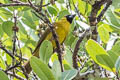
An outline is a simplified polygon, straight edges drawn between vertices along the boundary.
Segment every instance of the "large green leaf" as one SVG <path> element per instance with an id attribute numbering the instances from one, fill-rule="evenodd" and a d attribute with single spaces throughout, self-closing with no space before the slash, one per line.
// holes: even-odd
<path id="1" fill-rule="evenodd" d="M 11 21 L 5 21 L 4 23 L 3 21 L 2 27 L 3 31 L 9 36 L 11 37 L 13 33 L 12 27 L 14 26 L 13 22 Z"/>
<path id="2" fill-rule="evenodd" d="M 55 76 L 54 78 L 53 74 L 47 65 L 45 64 L 39 59 L 33 56 L 32 56 L 30 60 L 30 64 L 33 70 L 38 76 L 41 80 L 55 80 Z"/>
<path id="3" fill-rule="evenodd" d="M 107 43 L 109 40 L 109 31 L 104 27 L 108 25 L 103 24 L 98 27 L 98 32 L 102 41 L 105 43 Z"/>
<path id="4" fill-rule="evenodd" d="M 78 71 L 74 69 L 72 70 L 68 70 L 64 72 L 62 72 L 61 80 L 71 80 L 76 76 Z"/>
<path id="5" fill-rule="evenodd" d="M 115 72 L 114 64 L 112 60 L 112 59 L 104 49 L 104 48 L 99 45 L 98 43 L 93 40 L 90 39 L 90 41 L 89 39 L 85 46 L 88 53 L 94 61 L 102 67 L 108 70 Z"/>
<path id="6" fill-rule="evenodd" d="M 6 74 L 2 71 L 0 69 L 0 80 L 9 80 L 9 79 Z"/>
<path id="7" fill-rule="evenodd" d="M 51 42 L 46 40 L 44 41 L 43 41 L 40 48 L 40 53 L 39 51 L 40 55 L 40 58 L 43 62 L 48 64 L 50 58 L 53 52 L 53 47 Z"/>

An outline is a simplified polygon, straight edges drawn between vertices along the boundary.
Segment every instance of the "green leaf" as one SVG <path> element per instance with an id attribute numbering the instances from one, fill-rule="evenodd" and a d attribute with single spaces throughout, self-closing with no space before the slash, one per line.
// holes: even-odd
<path id="1" fill-rule="evenodd" d="M 31 29 L 30 29 L 27 31 L 30 36 L 34 41 L 38 41 L 39 39 L 39 37 L 35 34 L 35 30 Z"/>
<path id="2" fill-rule="evenodd" d="M 62 73 L 61 74 L 61 69 L 59 61 L 57 60 L 58 61 L 54 61 L 52 68 L 52 71 L 56 79 L 56 80 L 60 80 L 61 75 Z"/>
<path id="3" fill-rule="evenodd" d="M 66 46 L 65 50 L 67 55 L 65 55 L 65 59 L 70 65 L 72 68 L 72 63 L 73 65 L 72 60 L 72 53 L 67 46 Z"/>
<path id="4" fill-rule="evenodd" d="M 40 58 L 44 63 L 48 64 L 50 58 L 53 52 L 53 47 L 51 42 L 46 40 L 44 41 L 43 41 L 40 47 L 40 51 L 39 49 L 40 53 L 39 51 L 40 57 Z"/>
<path id="5" fill-rule="evenodd" d="M 115 64 L 116 71 L 118 72 L 120 68 L 120 56 L 119 56 Z"/>
<path id="6" fill-rule="evenodd" d="M 33 70 L 38 76 L 41 80 L 55 80 L 55 76 L 54 78 L 53 74 L 47 65 L 45 64 L 39 59 L 33 56 L 32 56 L 30 60 L 30 64 Z"/>
<path id="7" fill-rule="evenodd" d="M 2 26 L 0 23 L 0 39 L 2 37 L 4 32 L 3 33 Z"/>
<path id="8" fill-rule="evenodd" d="M 0 8 L 0 15 L 2 18 L 7 20 L 8 18 L 12 17 L 13 14 L 8 10 L 4 8 Z"/>
<path id="9" fill-rule="evenodd" d="M 76 76 L 78 71 L 74 69 L 72 70 L 68 70 L 64 72 L 62 72 L 61 80 L 71 80 Z"/>
<path id="10" fill-rule="evenodd" d="M 5 3 L 4 0 L 0 0 L 0 3 Z"/>
<path id="11" fill-rule="evenodd" d="M 3 56 L 0 56 L 0 66 L 4 71 L 6 68 L 5 61 L 3 60 Z"/>
<path id="12" fill-rule="evenodd" d="M 57 10 L 54 8 L 56 7 L 50 6 L 47 7 L 48 12 L 52 15 L 57 16 Z"/>
<path id="13" fill-rule="evenodd" d="M 114 64 L 116 63 L 116 61 L 120 55 L 120 48 L 119 50 L 120 46 L 120 41 L 117 41 L 114 46 L 113 46 L 111 50 L 108 51 L 109 54 L 112 59 Z"/>
<path id="14" fill-rule="evenodd" d="M 114 0 L 112 3 L 112 7 L 113 5 L 115 9 L 118 8 L 120 8 L 120 3 L 119 5 L 120 1 L 120 0 Z"/>
<path id="15" fill-rule="evenodd" d="M 24 18 L 22 20 L 24 23 L 25 24 L 31 28 L 34 29 L 36 29 L 36 25 L 33 19 L 33 16 L 31 12 L 30 13 L 30 9 L 29 11 L 25 11 L 23 16 Z"/>
<path id="16" fill-rule="evenodd" d="M 85 13 L 86 3 L 84 1 L 80 0 L 77 2 L 79 3 L 78 8 L 80 12 L 80 13 L 84 14 Z"/>
<path id="17" fill-rule="evenodd" d="M 2 71 L 0 69 L 0 80 L 9 80 L 8 76 Z"/>
<path id="18" fill-rule="evenodd" d="M 18 20 L 18 25 L 20 29 L 21 32 L 25 34 L 27 34 L 27 30 L 26 32 L 24 25 L 21 25 L 23 24 L 19 21 Z"/>
<path id="19" fill-rule="evenodd" d="M 4 23 L 3 21 L 2 27 L 3 31 L 9 36 L 11 37 L 13 33 L 12 28 L 14 25 L 12 21 L 5 21 Z"/>
<path id="20" fill-rule="evenodd" d="M 114 11 L 113 7 L 110 7 L 107 11 L 105 15 L 106 17 L 106 18 L 111 26 L 112 29 L 116 31 L 118 30 L 119 34 L 120 32 L 119 33 L 120 27 L 120 19 L 116 17 Z"/>
<path id="21" fill-rule="evenodd" d="M 69 14 L 68 10 L 63 10 L 59 12 L 59 15 L 58 20 L 59 20 L 63 17 Z"/>
<path id="22" fill-rule="evenodd" d="M 63 0 L 56 0 L 60 3 L 65 3 L 65 1 Z"/>
<path id="23" fill-rule="evenodd" d="M 103 24 L 98 27 L 98 32 L 102 41 L 105 43 L 107 43 L 109 40 L 109 31 L 104 27 L 108 25 Z"/>
<path id="24" fill-rule="evenodd" d="M 88 53 L 94 61 L 102 67 L 110 71 L 116 72 L 115 71 L 114 64 L 112 60 L 112 59 L 104 49 L 104 48 L 99 45 L 98 43 L 93 40 L 89 39 L 91 40 L 88 40 L 85 46 Z"/>

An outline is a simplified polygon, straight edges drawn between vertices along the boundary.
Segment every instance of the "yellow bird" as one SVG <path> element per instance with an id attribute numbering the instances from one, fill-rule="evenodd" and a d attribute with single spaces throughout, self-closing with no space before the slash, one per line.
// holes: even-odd
<path id="1" fill-rule="evenodd" d="M 70 30 L 70 25 L 71 27 L 70 23 L 71 25 L 73 18 L 74 20 L 75 15 L 68 15 L 62 18 L 62 19 L 57 22 L 56 21 L 53 25 L 58 37 L 59 42 L 62 44 L 66 38 Z M 39 57 L 39 49 L 41 44 L 44 40 L 48 40 L 52 42 L 53 47 L 56 48 L 56 44 L 52 35 L 52 31 L 51 33 L 50 28 L 48 28 L 41 37 L 40 40 L 39 40 L 37 45 L 33 53 L 33 56 Z M 29 74 L 31 72 L 32 68 L 30 67 L 30 63 L 28 60 L 28 62 L 24 64 L 24 67 L 27 73 Z"/>

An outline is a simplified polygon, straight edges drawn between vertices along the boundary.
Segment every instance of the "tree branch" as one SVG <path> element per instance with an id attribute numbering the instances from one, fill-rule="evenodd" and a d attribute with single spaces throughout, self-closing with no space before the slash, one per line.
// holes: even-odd
<path id="1" fill-rule="evenodd" d="M 101 12 L 97 18 L 98 23 L 99 23 L 104 14 L 109 7 L 112 3 L 112 0 L 109 0 L 102 11 Z"/>
<path id="2" fill-rule="evenodd" d="M 0 44 L 0 48 L 4 51 L 13 59 L 14 59 L 14 57 L 12 53 L 13 52 L 11 52 L 4 47 Z"/>
<path id="3" fill-rule="evenodd" d="M 73 67 L 76 69 L 78 69 L 77 58 L 77 52 L 78 54 L 80 44 L 86 35 L 89 30 L 88 28 L 87 30 L 85 30 L 79 38 L 79 39 L 76 44 L 75 47 L 72 58 L 73 60 Z"/>
<path id="4" fill-rule="evenodd" d="M 13 2 L 15 3 L 11 3 L 7 4 L 9 3 L 6 4 L 0 3 L 0 7 L 5 7 L 12 6 L 10 7 L 15 6 L 26 6 L 30 7 L 30 4 L 29 3 L 19 2 Z M 46 4 L 41 6 L 44 7 L 50 5 L 50 3 L 48 3 Z M 34 6 L 39 7 L 41 5 L 36 5 Z"/>

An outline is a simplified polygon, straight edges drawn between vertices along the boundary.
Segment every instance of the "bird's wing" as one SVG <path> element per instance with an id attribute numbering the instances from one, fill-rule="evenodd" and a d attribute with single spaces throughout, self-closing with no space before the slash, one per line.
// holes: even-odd
<path id="1" fill-rule="evenodd" d="M 35 49 L 33 53 L 33 57 L 34 56 L 38 57 L 39 55 L 39 49 L 41 44 L 45 39 L 50 32 L 50 28 L 49 28 L 47 29 L 46 29 L 44 33 L 40 38 L 40 40 L 39 40 Z"/>

